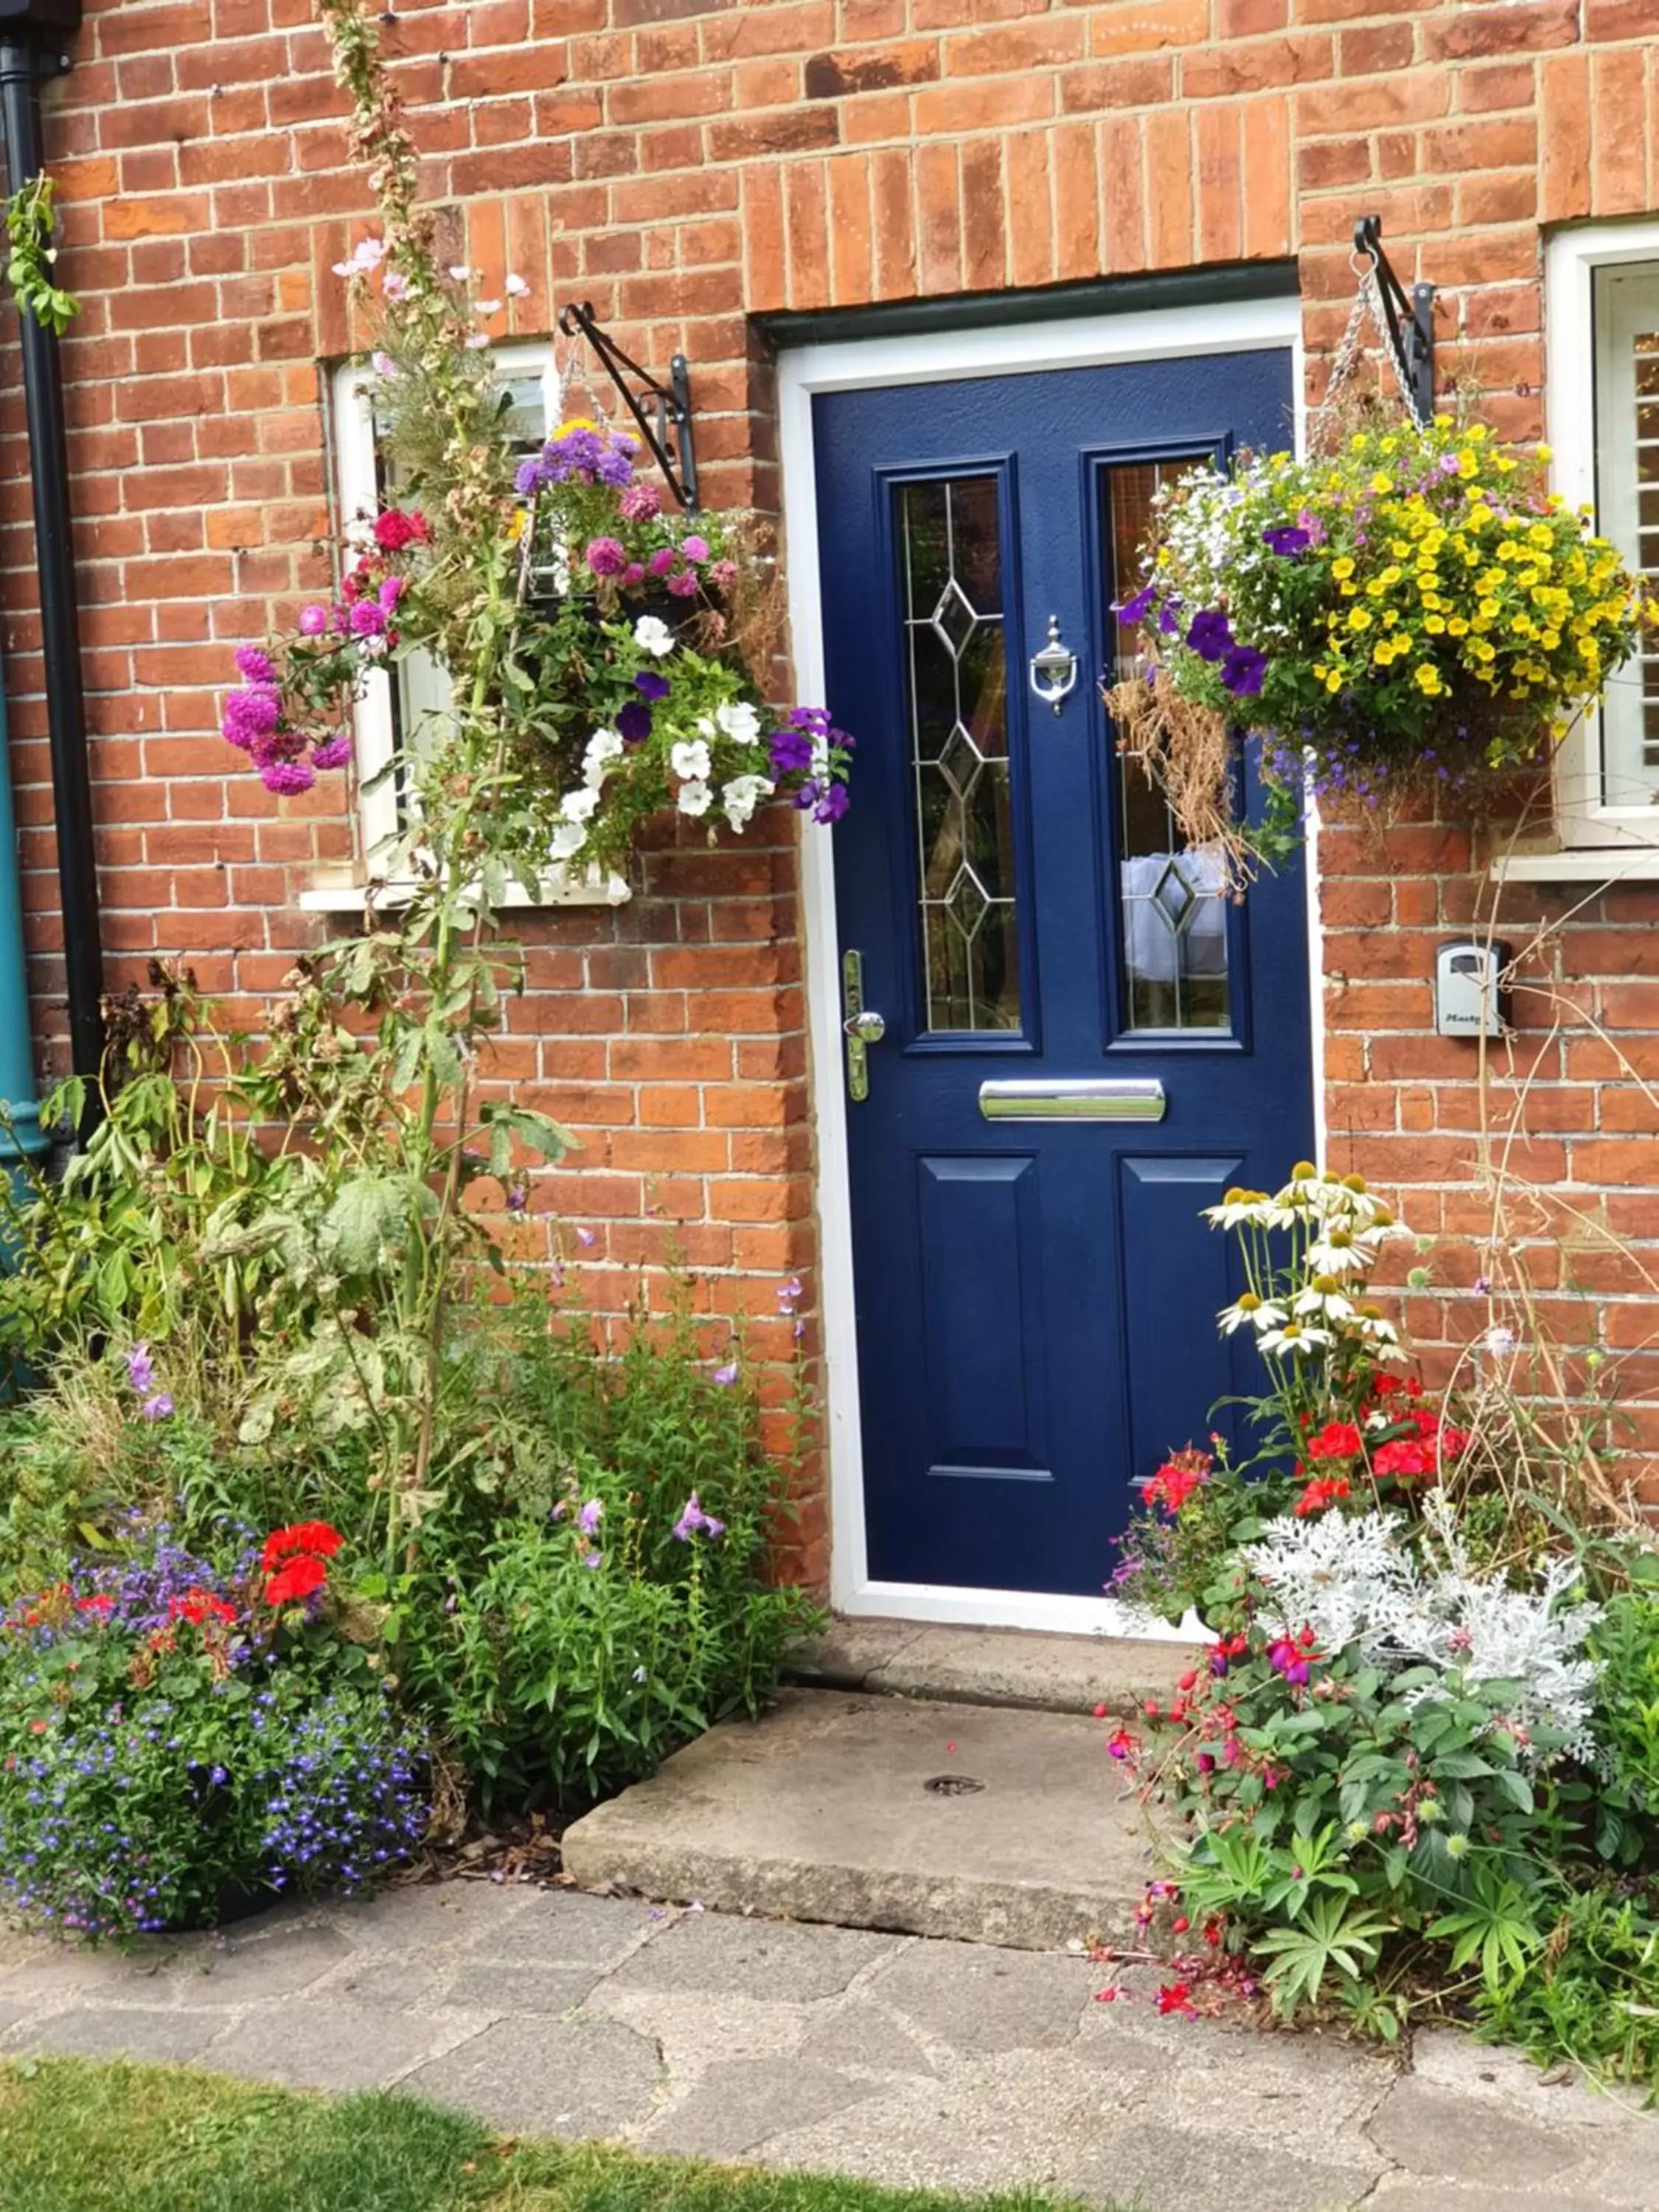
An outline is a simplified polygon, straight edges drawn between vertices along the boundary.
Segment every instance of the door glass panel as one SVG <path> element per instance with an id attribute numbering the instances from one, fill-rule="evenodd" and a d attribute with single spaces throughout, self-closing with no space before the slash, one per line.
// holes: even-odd
<path id="1" fill-rule="evenodd" d="M 1224 871 L 1218 850 L 1186 847 L 1166 802 L 1134 758 L 1116 754 L 1120 967 L 1127 1030 L 1142 1031 L 1226 1030 L 1231 1024 Z M 1139 576 L 1154 495 L 1164 481 L 1194 465 L 1188 459 L 1121 465 L 1103 471 L 1104 531 L 1110 599 L 1126 597 Z M 1115 681 L 1133 675 L 1139 666 L 1133 627 L 1115 624 Z"/>
<path id="2" fill-rule="evenodd" d="M 1021 1019 L 1008 738 L 998 480 L 986 474 L 908 484 L 895 492 L 906 650 L 906 686 L 919 840 L 916 892 L 926 998 L 926 1028 L 935 1032 L 1018 1030 Z"/>

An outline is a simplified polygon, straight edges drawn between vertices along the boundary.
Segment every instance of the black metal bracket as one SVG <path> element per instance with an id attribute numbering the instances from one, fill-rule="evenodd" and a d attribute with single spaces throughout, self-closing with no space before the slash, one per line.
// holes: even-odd
<path id="1" fill-rule="evenodd" d="M 681 507 L 694 514 L 699 506 L 688 366 L 684 354 L 674 354 L 669 366 L 669 384 L 665 386 L 621 349 L 597 322 L 591 301 L 568 304 L 558 314 L 558 328 L 566 337 L 581 337 L 589 344 L 611 376 Z M 654 402 L 655 427 L 645 410 L 647 402 Z M 639 392 L 629 386 L 629 374 L 639 380 Z"/>
<path id="2" fill-rule="evenodd" d="M 1373 214 L 1358 219 L 1353 231 L 1354 251 L 1370 258 L 1376 280 L 1390 345 L 1419 423 L 1426 426 L 1434 417 L 1434 339 L 1432 312 L 1436 287 L 1425 282 L 1415 283 L 1408 299 L 1381 245 L 1382 219 Z"/>

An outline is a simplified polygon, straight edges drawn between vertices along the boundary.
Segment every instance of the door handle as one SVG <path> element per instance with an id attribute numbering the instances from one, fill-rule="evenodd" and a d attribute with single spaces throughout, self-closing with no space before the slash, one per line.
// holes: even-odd
<path id="1" fill-rule="evenodd" d="M 864 1103 L 869 1092 L 867 1047 L 880 1042 L 885 1034 L 885 1020 L 880 1013 L 865 1006 L 861 951 L 848 948 L 842 956 L 843 1020 L 842 1024 L 848 1093 L 852 1103 Z"/>

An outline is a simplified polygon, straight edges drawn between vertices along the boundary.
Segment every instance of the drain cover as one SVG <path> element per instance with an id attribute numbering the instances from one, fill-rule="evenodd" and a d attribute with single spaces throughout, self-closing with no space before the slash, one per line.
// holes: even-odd
<path id="1" fill-rule="evenodd" d="M 981 1780 L 963 1773 L 951 1772 L 934 1776 L 925 1781 L 922 1786 L 929 1793 L 945 1796 L 973 1794 L 984 1790 L 985 1785 Z"/>

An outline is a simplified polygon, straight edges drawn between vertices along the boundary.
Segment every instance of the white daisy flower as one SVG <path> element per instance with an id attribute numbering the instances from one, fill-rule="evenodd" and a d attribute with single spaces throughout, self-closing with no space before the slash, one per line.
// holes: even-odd
<path id="1" fill-rule="evenodd" d="M 1258 1349 L 1265 1355 L 1272 1354 L 1282 1357 L 1300 1357 L 1315 1351 L 1328 1349 L 1334 1340 L 1330 1331 L 1291 1320 L 1279 1328 L 1264 1332 L 1258 1339 Z"/>
<path id="2" fill-rule="evenodd" d="M 640 649 L 657 656 L 662 656 L 672 650 L 674 643 L 673 635 L 667 623 L 656 616 L 645 616 L 636 621 L 634 630 L 634 641 Z"/>
<path id="3" fill-rule="evenodd" d="M 1203 1210 L 1203 1217 L 1215 1226 L 1227 1230 L 1248 1224 L 1266 1225 L 1266 1210 L 1273 1204 L 1266 1193 L 1235 1188 L 1227 1192 L 1219 1204 Z"/>
<path id="4" fill-rule="evenodd" d="M 1241 1327 L 1248 1325 L 1258 1330 L 1281 1328 L 1290 1316 L 1283 1304 L 1271 1300 L 1264 1300 L 1255 1292 L 1246 1292 L 1233 1304 L 1223 1310 L 1218 1316 L 1218 1327 L 1223 1334 L 1231 1335 Z"/>
<path id="5" fill-rule="evenodd" d="M 699 739 L 677 741 L 671 748 L 670 764 L 674 775 L 684 781 L 703 781 L 708 777 L 711 763 L 709 749 L 706 740 Z"/>
<path id="6" fill-rule="evenodd" d="M 1399 1332 L 1394 1325 L 1380 1315 L 1361 1311 L 1356 1314 L 1354 1326 L 1373 1346 L 1397 1347 L 1400 1342 Z"/>
<path id="7" fill-rule="evenodd" d="M 708 782 L 693 780 L 682 784 L 677 800 L 678 811 L 695 817 L 706 814 L 713 802 L 713 793 Z"/>

